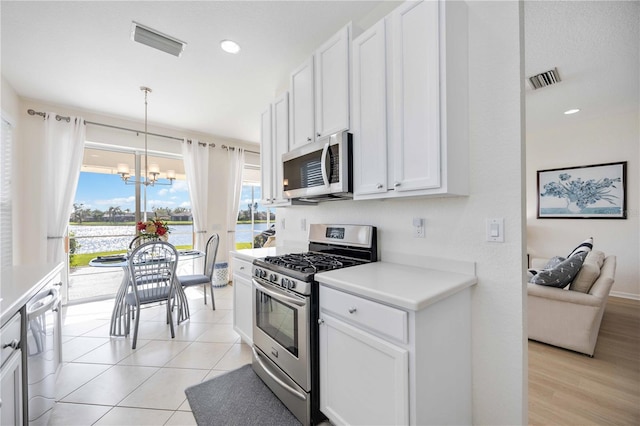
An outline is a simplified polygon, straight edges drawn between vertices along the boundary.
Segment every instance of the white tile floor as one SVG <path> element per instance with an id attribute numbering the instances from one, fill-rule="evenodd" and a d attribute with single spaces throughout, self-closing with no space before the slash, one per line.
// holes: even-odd
<path id="1" fill-rule="evenodd" d="M 216 311 L 204 305 L 201 289 L 187 289 L 192 319 L 176 327 L 176 338 L 172 339 L 165 318 L 165 306 L 157 306 L 143 310 L 140 317 L 140 327 L 136 351 L 131 349 L 131 337 L 109 337 L 109 324 L 113 300 L 77 305 L 63 308 L 63 366 L 58 379 L 57 402 L 49 421 L 49 425 L 196 425 L 184 392 L 185 388 L 251 362 L 250 349 L 232 329 L 233 288 L 228 286 L 215 289 Z"/>

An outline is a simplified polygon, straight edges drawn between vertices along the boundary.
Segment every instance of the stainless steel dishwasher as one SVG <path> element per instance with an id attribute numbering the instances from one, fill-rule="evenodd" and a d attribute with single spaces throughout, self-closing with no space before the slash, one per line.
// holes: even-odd
<path id="1" fill-rule="evenodd" d="M 26 370 L 27 382 L 25 399 L 27 406 L 27 419 L 29 424 L 46 424 L 54 406 L 56 393 L 55 384 L 62 358 L 61 353 L 61 300 L 57 287 L 47 287 L 30 299 L 26 306 Z"/>

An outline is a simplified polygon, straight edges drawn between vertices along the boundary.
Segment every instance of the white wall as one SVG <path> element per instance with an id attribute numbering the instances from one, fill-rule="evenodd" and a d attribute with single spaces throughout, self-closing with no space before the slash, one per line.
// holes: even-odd
<path id="1" fill-rule="evenodd" d="M 44 134 L 43 118 L 28 115 L 26 110 L 48 111 L 63 115 L 82 116 L 85 120 L 133 129 L 144 129 L 144 123 L 56 105 L 51 105 L 37 101 L 20 98 L 3 78 L 2 108 L 10 109 L 11 114 L 19 118 L 15 133 L 14 164 L 14 212 L 13 216 L 14 228 L 14 264 L 35 263 L 46 260 L 46 208 L 41 191 L 44 177 L 41 172 L 45 163 L 43 144 Z M 204 142 L 217 144 L 215 148 L 210 148 L 210 179 L 209 216 L 207 222 L 207 231 L 220 233 L 221 237 L 218 260 L 220 262 L 229 260 L 226 238 L 226 206 L 228 182 L 227 151 L 221 148 L 223 144 L 242 147 L 255 151 L 260 150 L 256 144 L 196 133 L 185 130 L 168 128 L 151 124 L 147 127 L 149 132 L 183 138 L 198 139 Z M 86 141 L 130 148 L 144 148 L 144 137 L 134 133 L 87 124 Z M 149 136 L 148 141 L 149 150 L 171 153 L 181 153 L 180 141 Z"/>
<path id="2" fill-rule="evenodd" d="M 590 236 L 594 236 L 594 249 L 617 256 L 617 270 L 612 295 L 640 299 L 640 201 L 639 197 L 640 135 L 640 114 L 638 108 L 632 111 L 620 112 L 594 120 L 583 120 L 576 123 L 569 119 L 566 125 L 534 133 L 527 133 L 527 251 L 534 257 L 564 256 L 579 243 Z M 537 219 L 537 170 L 616 162 L 627 161 L 627 220 L 590 219 Z M 634 82 L 637 92 L 638 82 Z"/>
<path id="3" fill-rule="evenodd" d="M 471 196 L 461 198 L 413 199 L 378 201 L 335 201 L 313 206 L 282 208 L 277 211 L 278 244 L 303 243 L 307 238 L 307 232 L 300 229 L 302 218 L 308 223 L 351 223 L 376 225 L 379 231 L 378 241 L 383 261 L 385 252 L 397 252 L 476 261 L 478 284 L 473 290 L 473 407 L 475 424 L 527 424 L 526 385 L 526 337 L 524 319 L 524 288 L 523 284 L 524 256 L 524 203 L 522 113 L 521 85 L 523 81 L 521 70 L 520 5 L 516 2 L 473 2 L 469 3 L 470 121 L 470 174 Z M 506 243 L 490 243 L 485 241 L 485 218 L 505 218 Z M 426 239 L 415 239 L 411 236 L 412 217 L 426 218 Z"/>

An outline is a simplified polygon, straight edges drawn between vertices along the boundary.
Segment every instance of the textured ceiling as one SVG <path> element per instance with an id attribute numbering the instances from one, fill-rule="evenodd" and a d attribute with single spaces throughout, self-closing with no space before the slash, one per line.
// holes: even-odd
<path id="1" fill-rule="evenodd" d="M 534 132 L 547 127 L 596 119 L 601 116 L 629 110 L 633 108 L 637 111 L 639 99 L 640 1 L 526 1 L 525 6 L 525 76 L 531 76 L 557 67 L 562 81 L 554 85 L 535 90 L 526 82 L 526 98 L 527 132 Z M 580 113 L 568 116 L 562 113 L 572 108 L 581 108 Z"/>
<path id="2" fill-rule="evenodd" d="M 395 5 L 391 2 L 339 1 L 101 1 L 44 2 L 3 0 L 1 4 L 2 75 L 21 97 L 138 120 L 144 117 L 143 96 L 139 86 L 149 86 L 154 90 L 149 96 L 149 123 L 255 142 L 259 141 L 259 114 L 286 84 L 289 72 L 298 65 L 320 44 L 352 19 L 356 28 L 371 25 L 373 16 L 382 16 Z M 558 67 L 562 83 L 533 92 L 526 83 L 527 131 L 566 122 L 592 119 L 600 114 L 635 107 L 638 102 L 638 42 L 639 2 L 635 1 L 526 1 L 525 6 L 525 76 Z M 136 21 L 187 42 L 183 56 L 178 58 L 130 41 L 131 21 Z M 218 49 L 219 40 L 234 39 L 243 47 L 239 55 L 229 55 Z M 582 109 L 582 113 L 567 117 L 561 112 L 573 107 Z"/>

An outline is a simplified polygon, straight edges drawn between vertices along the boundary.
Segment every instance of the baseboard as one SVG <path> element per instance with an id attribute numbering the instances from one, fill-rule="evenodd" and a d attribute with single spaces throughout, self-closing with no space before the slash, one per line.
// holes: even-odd
<path id="1" fill-rule="evenodd" d="M 640 300 L 640 295 L 638 294 L 622 292 L 614 291 L 610 291 L 610 296 L 628 299 L 636 300 Z"/>

